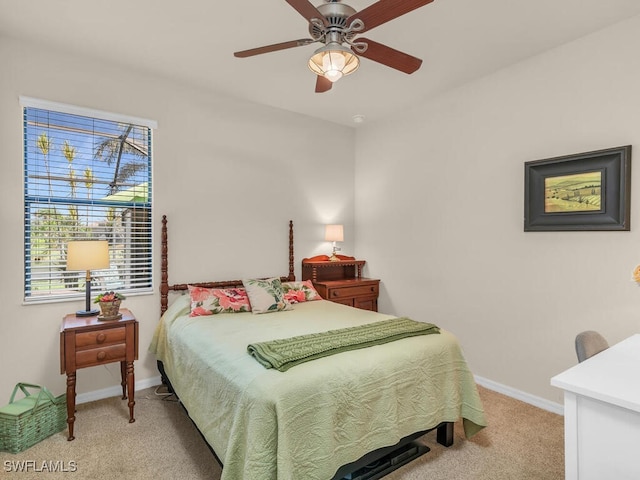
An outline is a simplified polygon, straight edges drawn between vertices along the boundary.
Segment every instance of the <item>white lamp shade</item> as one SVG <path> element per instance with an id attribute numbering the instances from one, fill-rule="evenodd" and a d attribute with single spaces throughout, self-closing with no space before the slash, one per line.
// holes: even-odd
<path id="1" fill-rule="evenodd" d="M 87 270 L 106 269 L 110 267 L 108 241 L 76 241 L 68 242 L 67 247 L 67 270 Z"/>
<path id="2" fill-rule="evenodd" d="M 342 242 L 344 238 L 343 231 L 343 225 L 337 225 L 326 225 L 325 232 L 325 241 L 338 241 Z"/>

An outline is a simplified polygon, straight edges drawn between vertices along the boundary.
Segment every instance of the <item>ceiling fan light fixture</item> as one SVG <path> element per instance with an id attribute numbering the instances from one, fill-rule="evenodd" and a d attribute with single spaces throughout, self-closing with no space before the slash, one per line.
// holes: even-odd
<path id="1" fill-rule="evenodd" d="M 359 66 L 359 58 L 349 49 L 335 42 L 331 42 L 315 51 L 313 56 L 309 59 L 308 66 L 317 75 L 323 76 L 332 82 L 334 82 L 346 75 L 353 73 Z"/>

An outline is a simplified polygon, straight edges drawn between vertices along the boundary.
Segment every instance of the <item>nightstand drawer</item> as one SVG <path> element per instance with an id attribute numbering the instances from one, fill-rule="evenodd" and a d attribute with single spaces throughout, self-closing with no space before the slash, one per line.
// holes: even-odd
<path id="1" fill-rule="evenodd" d="M 357 296 L 372 295 L 378 296 L 378 284 L 365 285 L 361 285 L 348 287 L 333 288 L 329 290 L 329 299 L 352 298 Z"/>
<path id="2" fill-rule="evenodd" d="M 126 357 L 126 343 L 107 346 L 100 348 L 78 351 L 76 353 L 76 367 L 79 368 L 104 363 L 108 363 L 116 361 L 125 361 Z"/>
<path id="3" fill-rule="evenodd" d="M 125 341 L 126 335 L 126 327 L 122 326 L 122 327 L 113 328 L 102 330 L 97 330 L 88 332 L 78 333 L 77 332 L 75 342 L 76 344 L 76 348 L 80 348 L 95 345 L 106 345 Z"/>

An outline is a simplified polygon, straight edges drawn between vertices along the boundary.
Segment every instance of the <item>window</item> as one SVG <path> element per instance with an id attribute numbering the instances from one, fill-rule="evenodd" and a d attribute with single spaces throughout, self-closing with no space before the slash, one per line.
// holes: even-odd
<path id="1" fill-rule="evenodd" d="M 109 244 L 110 269 L 91 271 L 93 291 L 114 290 L 132 293 L 152 290 L 152 219 L 151 136 L 156 122 L 21 97 L 23 109 L 24 141 L 24 215 L 25 262 L 24 293 L 26 302 L 83 297 L 86 272 L 66 271 L 66 244 L 73 240 L 107 240 Z"/>

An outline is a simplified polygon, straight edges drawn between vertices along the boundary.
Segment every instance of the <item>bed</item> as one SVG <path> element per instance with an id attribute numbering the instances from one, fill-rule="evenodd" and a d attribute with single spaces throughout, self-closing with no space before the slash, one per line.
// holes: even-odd
<path id="1" fill-rule="evenodd" d="M 192 309 L 189 284 L 204 288 L 240 288 L 244 283 L 239 280 L 185 284 L 169 284 L 167 219 L 165 215 L 162 230 L 161 317 L 149 350 L 156 355 L 163 379 L 176 394 L 223 467 L 221 480 L 329 480 L 335 478 L 356 478 L 346 474 L 403 446 L 428 431 L 437 429 L 437 441 L 449 447 L 453 442 L 453 423 L 462 417 L 466 436 L 470 437 L 485 426 L 486 422 L 474 380 L 454 335 L 442 329 L 436 334 L 414 336 L 366 348 L 359 348 L 301 363 L 284 372 L 263 367 L 247 350 L 249 344 L 359 327 L 396 318 L 390 315 L 357 309 L 320 299 L 300 302 L 275 313 L 257 314 L 250 312 L 189 316 Z M 294 282 L 293 225 L 289 222 L 289 274 L 279 278 L 283 282 Z M 169 293 L 176 297 L 169 306 Z"/>

